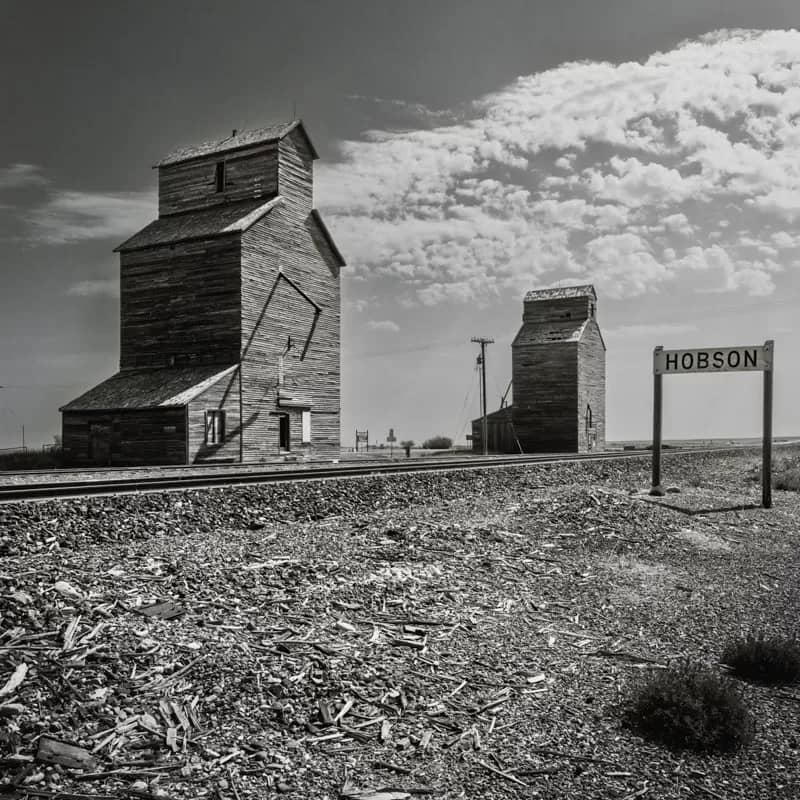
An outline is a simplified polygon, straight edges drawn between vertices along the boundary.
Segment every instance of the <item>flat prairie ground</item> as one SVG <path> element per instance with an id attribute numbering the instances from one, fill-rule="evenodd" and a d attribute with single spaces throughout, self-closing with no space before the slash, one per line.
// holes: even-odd
<path id="1" fill-rule="evenodd" d="M 798 493 L 775 491 L 773 509 L 759 509 L 760 487 L 752 478 L 758 450 L 665 456 L 664 475 L 681 492 L 648 499 L 648 459 L 473 470 L 0 506 L 0 797 L 27 798 L 349 798 L 395 800 L 406 798 L 800 798 L 800 689 L 740 684 L 757 724 L 753 743 L 729 756 L 673 751 L 644 740 L 621 724 L 621 708 L 633 689 L 651 673 L 689 660 L 722 673 L 721 653 L 728 640 L 752 631 L 794 637 L 798 618 Z M 72 762 L 60 742 L 73 744 Z"/>

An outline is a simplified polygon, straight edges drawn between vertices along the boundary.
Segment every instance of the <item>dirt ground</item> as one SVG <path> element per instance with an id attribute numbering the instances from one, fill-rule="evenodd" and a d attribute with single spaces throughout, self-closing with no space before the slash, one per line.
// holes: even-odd
<path id="1" fill-rule="evenodd" d="M 796 636 L 798 613 L 798 494 L 775 491 L 773 510 L 757 508 L 761 488 L 749 478 L 757 454 L 666 456 L 665 473 L 681 492 L 655 499 L 646 496 L 648 461 L 543 466 L 230 489 L 0 506 L 0 797 L 117 798 L 354 798 L 382 800 L 409 798 L 800 798 L 799 689 L 741 685 L 757 723 L 755 742 L 736 754 L 721 757 L 671 751 L 638 738 L 620 723 L 620 706 L 638 680 L 687 658 L 718 670 L 721 651 L 729 639 L 752 630 Z"/>

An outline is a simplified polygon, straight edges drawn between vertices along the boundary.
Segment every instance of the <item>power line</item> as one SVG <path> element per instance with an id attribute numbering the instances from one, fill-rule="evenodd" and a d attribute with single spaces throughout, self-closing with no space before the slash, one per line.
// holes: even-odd
<path id="1" fill-rule="evenodd" d="M 470 419 L 469 413 L 467 409 L 472 399 L 472 395 L 474 391 L 474 374 L 478 368 L 477 363 L 473 368 L 473 376 L 470 376 L 470 379 L 463 405 L 458 417 L 459 420 L 464 419 L 463 424 L 457 429 L 457 433 L 453 440 L 455 442 L 459 441 Z"/>

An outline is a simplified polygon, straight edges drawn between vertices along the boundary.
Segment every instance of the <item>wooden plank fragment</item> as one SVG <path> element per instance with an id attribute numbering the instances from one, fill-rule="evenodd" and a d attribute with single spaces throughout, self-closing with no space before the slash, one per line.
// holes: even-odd
<path id="1" fill-rule="evenodd" d="M 172 601 L 164 601 L 139 608 L 137 611 L 141 614 L 148 617 L 165 620 L 173 619 L 182 615 L 185 613 L 185 608 Z"/>
<path id="2" fill-rule="evenodd" d="M 423 753 L 426 752 L 430 745 L 431 740 L 433 735 L 431 730 L 426 730 L 423 734 L 420 741 L 420 748 Z"/>
<path id="3" fill-rule="evenodd" d="M 333 720 L 333 724 L 339 723 L 350 710 L 353 706 L 355 701 L 351 698 L 346 701 Z"/>
<path id="4" fill-rule="evenodd" d="M 524 787 L 528 785 L 511 774 L 500 770 L 479 759 L 476 762 L 489 771 L 502 777 L 505 779 Z"/>
<path id="5" fill-rule="evenodd" d="M 64 633 L 62 650 L 65 652 L 73 648 L 74 639 L 81 617 L 80 615 L 76 616 L 67 626 Z"/>
<path id="6" fill-rule="evenodd" d="M 96 764 L 96 760 L 89 751 L 82 747 L 47 736 L 43 736 L 39 739 L 37 752 L 35 757 L 37 761 L 45 763 L 55 764 L 75 769 L 94 770 Z"/>
<path id="7" fill-rule="evenodd" d="M 191 725 L 190 721 L 182 706 L 174 701 L 170 701 L 170 706 L 174 715 L 179 722 L 181 727 L 186 731 L 190 730 Z"/>
<path id="8" fill-rule="evenodd" d="M 28 667 L 26 663 L 22 663 L 16 667 L 14 672 L 3 687 L 0 690 L 0 698 L 9 695 L 14 692 L 24 679 L 28 671 Z"/>
<path id="9" fill-rule="evenodd" d="M 320 711 L 320 716 L 324 724 L 329 725 L 333 724 L 333 716 L 330 707 L 328 703 L 322 700 L 318 702 L 319 713 Z"/>

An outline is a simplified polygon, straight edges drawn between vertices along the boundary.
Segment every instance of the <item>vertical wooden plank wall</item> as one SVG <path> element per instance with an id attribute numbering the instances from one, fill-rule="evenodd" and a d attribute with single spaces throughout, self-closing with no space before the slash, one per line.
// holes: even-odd
<path id="1" fill-rule="evenodd" d="M 578 446 L 577 431 L 574 422 L 577 415 L 578 400 L 577 369 L 577 343 L 573 342 L 513 346 L 512 375 L 514 390 L 512 418 L 515 431 L 525 452 L 575 452 Z"/>
<path id="2" fill-rule="evenodd" d="M 239 461 L 239 438 L 241 434 L 239 394 L 239 380 L 238 371 L 234 371 L 190 401 L 188 408 L 188 463 L 199 463 L 213 461 Z M 219 444 L 205 444 L 205 412 L 210 410 L 224 410 L 225 417 L 224 441 Z"/>
<path id="3" fill-rule="evenodd" d="M 251 460 L 278 452 L 278 413 L 290 413 L 292 450 L 296 453 L 337 453 L 339 449 L 340 377 L 340 307 L 339 270 L 329 250 L 321 247 L 312 218 L 312 159 L 304 137 L 297 130 L 280 141 L 279 192 L 285 201 L 242 235 L 242 358 L 244 435 L 244 458 Z M 294 346 L 284 357 L 285 382 L 289 394 L 307 396 L 311 401 L 311 445 L 302 447 L 298 409 L 282 409 L 277 406 L 278 358 L 285 350 L 290 335 Z M 278 278 L 280 270 L 321 308 L 304 360 L 299 358 L 314 322 L 314 309 L 288 282 Z"/>
<path id="4" fill-rule="evenodd" d="M 166 215 L 188 210 L 207 208 L 220 204 L 261 197 L 267 199 L 277 193 L 278 174 L 277 165 L 278 144 L 274 143 L 218 155 L 161 167 L 159 171 L 159 216 Z M 216 192 L 216 165 L 219 161 L 225 163 L 225 188 L 223 192 Z"/>
<path id="5" fill-rule="evenodd" d="M 185 417 L 183 408 L 166 408 L 107 411 L 65 412 L 63 423 L 64 447 L 70 450 L 70 462 L 76 465 L 86 465 L 94 463 L 88 454 L 88 436 L 90 423 L 106 423 L 111 426 L 110 447 L 110 465 L 161 465 L 185 463 Z"/>
<path id="6" fill-rule="evenodd" d="M 590 298 L 584 295 L 572 298 L 564 298 L 548 300 L 532 300 L 524 303 L 523 314 L 523 323 L 538 324 L 553 322 L 564 322 L 568 320 L 577 321 L 585 320 L 589 315 L 589 306 Z"/>
<path id="7" fill-rule="evenodd" d="M 240 337 L 240 247 L 237 234 L 222 237 L 121 253 L 121 345 L 120 368 L 179 366 L 206 364 L 232 365 L 238 361 Z"/>
<path id="8" fill-rule="evenodd" d="M 578 399 L 577 412 L 578 452 L 586 452 L 588 448 L 585 420 L 586 405 L 591 405 L 593 422 L 596 433 L 595 450 L 605 450 L 605 431 L 606 427 L 605 412 L 605 349 L 597 322 L 590 318 L 578 345 Z"/>

